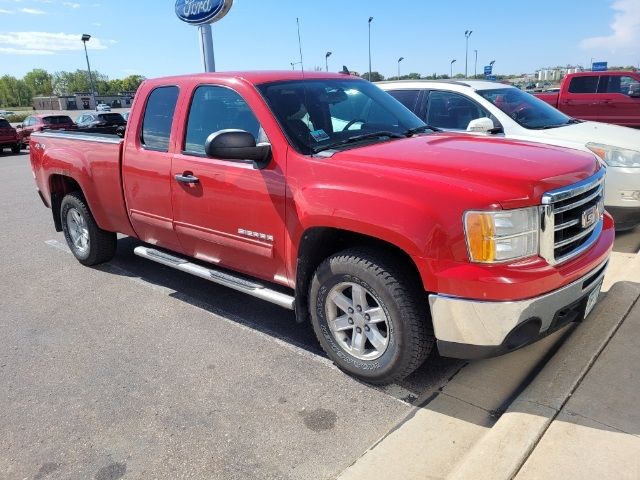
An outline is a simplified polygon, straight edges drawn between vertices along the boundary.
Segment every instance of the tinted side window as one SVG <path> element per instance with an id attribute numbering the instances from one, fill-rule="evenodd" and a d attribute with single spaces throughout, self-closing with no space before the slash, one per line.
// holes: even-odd
<path id="1" fill-rule="evenodd" d="M 634 78 L 626 76 L 605 76 L 601 77 L 600 84 L 598 90 L 599 93 L 617 93 L 621 94 L 628 95 L 633 85 L 639 83 Z"/>
<path id="2" fill-rule="evenodd" d="M 420 91 L 418 90 L 396 90 L 394 91 L 388 91 L 388 93 L 410 110 L 415 112 L 417 108 L 417 103 Z"/>
<path id="3" fill-rule="evenodd" d="M 571 79 L 569 87 L 569 92 L 572 93 L 582 94 L 595 93 L 597 92 L 599 76 L 579 76 Z"/>
<path id="4" fill-rule="evenodd" d="M 238 93 L 228 88 L 204 85 L 197 88 L 193 96 L 189 113 L 185 140 L 184 151 L 189 153 L 204 154 L 204 145 L 207 138 L 212 133 L 226 129 L 239 129 L 247 131 L 255 137 L 257 142 L 266 141 L 261 134 L 260 124 L 247 103 Z"/>
<path id="5" fill-rule="evenodd" d="M 433 126 L 445 129 L 466 130 L 469 124 L 472 120 L 484 117 L 490 117 L 489 113 L 485 111 L 474 102 L 462 95 L 456 94 L 457 93 L 433 91 L 429 95 L 427 116 L 426 123 Z"/>
<path id="6" fill-rule="evenodd" d="M 158 87 L 151 92 L 147 101 L 142 127 L 141 142 L 144 146 L 150 149 L 162 151 L 168 151 L 170 134 L 179 91 L 177 86 Z"/>
<path id="7" fill-rule="evenodd" d="M 0 128 L 11 128 L 11 126 L 9 122 L 5 119 L 0 119 Z"/>

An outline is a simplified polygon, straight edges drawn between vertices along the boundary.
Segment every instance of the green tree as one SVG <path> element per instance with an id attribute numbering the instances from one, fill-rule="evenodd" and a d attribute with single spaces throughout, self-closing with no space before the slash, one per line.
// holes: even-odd
<path id="1" fill-rule="evenodd" d="M 369 80 L 373 82 L 383 81 L 385 78 L 383 75 L 376 71 L 372 71 L 371 74 L 371 78 L 369 78 L 369 72 L 366 72 L 361 75 L 361 79 L 362 78 Z"/>
<path id="2" fill-rule="evenodd" d="M 130 75 L 122 79 L 122 91 L 136 91 L 140 85 L 146 78 L 141 75 Z"/>
<path id="3" fill-rule="evenodd" d="M 5 107 L 11 107 L 26 106 L 31 104 L 33 94 L 25 82 L 22 80 L 9 75 L 5 75 L 0 78 L 0 106 Z"/>
<path id="4" fill-rule="evenodd" d="M 34 95 L 53 95 L 52 77 L 45 69 L 34 69 L 26 74 L 24 77 L 24 81 Z"/>

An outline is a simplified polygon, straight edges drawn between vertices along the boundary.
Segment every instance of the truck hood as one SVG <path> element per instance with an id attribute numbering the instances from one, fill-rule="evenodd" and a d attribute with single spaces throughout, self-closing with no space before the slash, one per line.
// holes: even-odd
<path id="1" fill-rule="evenodd" d="M 539 204 L 543 194 L 548 191 L 578 182 L 594 174 L 600 168 L 593 154 L 557 147 L 520 141 L 441 132 L 404 139 L 394 140 L 340 152 L 333 156 L 335 161 L 366 163 L 378 174 L 387 170 L 389 175 L 403 172 L 407 175 L 429 177 L 431 181 L 447 182 L 453 190 L 457 188 L 476 193 L 479 198 L 489 199 L 493 203 L 497 202 L 504 208 L 515 208 Z"/>
<path id="2" fill-rule="evenodd" d="M 559 140 L 579 143 L 582 147 L 590 142 L 599 143 L 633 150 L 640 151 L 640 131 L 632 128 L 590 121 L 579 123 L 546 130 L 536 131 L 536 138 L 547 138 L 551 140 Z"/>

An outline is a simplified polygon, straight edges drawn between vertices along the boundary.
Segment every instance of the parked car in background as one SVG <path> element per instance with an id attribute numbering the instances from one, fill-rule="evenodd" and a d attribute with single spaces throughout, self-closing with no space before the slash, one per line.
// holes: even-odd
<path id="1" fill-rule="evenodd" d="M 543 100 L 571 117 L 632 127 L 640 127 L 640 93 L 638 89 L 640 84 L 640 73 L 623 71 L 605 71 L 601 72 L 579 72 L 566 75 L 563 79 L 558 93 L 535 93 L 537 97 Z"/>
<path id="2" fill-rule="evenodd" d="M 377 84 L 419 116 L 428 124 L 445 130 L 474 133 L 567 147 L 593 153 L 599 157 L 608 170 L 605 198 L 605 205 L 616 221 L 616 228 L 620 230 L 632 228 L 640 223 L 640 131 L 620 126 L 576 120 L 566 115 L 530 94 L 513 87 L 493 82 L 471 80 L 439 82 L 413 80 L 396 82 L 382 82 Z"/>
<path id="3" fill-rule="evenodd" d="M 16 154 L 20 152 L 20 143 L 16 129 L 12 127 L 6 119 L 0 118 L 0 154 L 4 148 L 10 148 L 12 152 Z"/>
<path id="4" fill-rule="evenodd" d="M 120 113 L 85 113 L 76 118 L 76 123 L 78 128 L 83 129 L 99 129 L 104 133 L 114 133 L 118 127 L 126 125 L 126 122 Z"/>
<path id="5" fill-rule="evenodd" d="M 111 108 L 109 105 L 102 103 L 101 103 L 96 106 L 96 111 L 99 112 L 111 112 Z"/>
<path id="6" fill-rule="evenodd" d="M 147 80 L 141 84 L 124 139 L 114 136 L 42 132 L 31 138 L 30 162 L 40 196 L 52 210 L 55 229 L 63 231 L 71 252 L 84 266 L 109 261 L 116 253 L 117 231 L 146 243 L 135 248 L 134 254 L 293 310 L 300 322 L 310 320 L 320 343 L 337 366 L 362 380 L 384 384 L 402 379 L 425 361 L 436 342 L 442 355 L 476 359 L 517 349 L 589 314 L 597 300 L 614 238 L 613 222 L 602 205 L 605 170 L 593 154 L 557 147 L 434 130 L 372 83 L 349 75 L 287 71 L 200 74 Z M 78 291 L 88 302 L 93 291 L 78 284 Z"/>
<path id="7" fill-rule="evenodd" d="M 21 146 L 26 148 L 29 143 L 31 133 L 46 130 L 74 130 L 76 126 L 72 119 L 68 116 L 64 115 L 51 115 L 42 114 L 38 115 L 32 115 L 26 118 L 23 123 L 16 126 Z"/>

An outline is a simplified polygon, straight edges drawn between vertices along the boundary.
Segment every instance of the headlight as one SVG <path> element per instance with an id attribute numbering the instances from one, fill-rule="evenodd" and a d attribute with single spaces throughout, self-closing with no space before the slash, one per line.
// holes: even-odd
<path id="1" fill-rule="evenodd" d="M 539 236 L 539 212 L 538 207 L 530 207 L 521 209 L 485 212 L 486 211 L 467 211 L 464 216 L 465 233 L 470 260 L 474 262 L 489 263 L 501 262 L 529 257 L 538 254 Z"/>
<path id="2" fill-rule="evenodd" d="M 640 167 L 640 151 L 631 150 L 612 146 L 594 143 L 589 143 L 585 145 L 609 166 L 616 167 Z"/>

